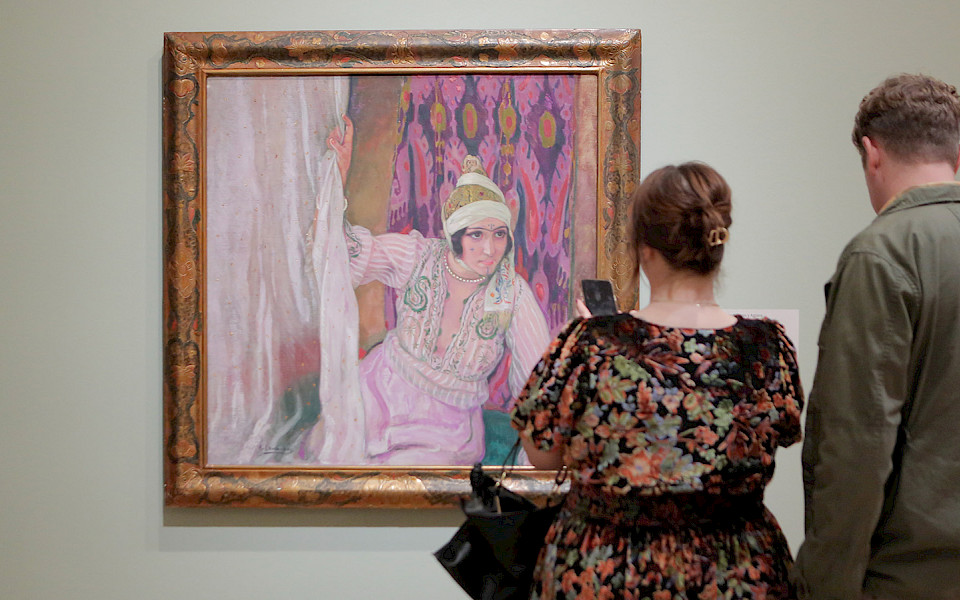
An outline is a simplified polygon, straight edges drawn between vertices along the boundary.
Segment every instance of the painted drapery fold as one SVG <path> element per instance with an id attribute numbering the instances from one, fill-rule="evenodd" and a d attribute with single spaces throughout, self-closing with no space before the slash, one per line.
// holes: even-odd
<path id="1" fill-rule="evenodd" d="M 348 266 L 342 235 L 327 235 L 331 228 L 341 231 L 344 197 L 335 158 L 325 143 L 330 132 L 341 126 L 348 94 L 346 77 L 210 77 L 207 84 L 207 290 L 207 328 L 218 333 L 208 337 L 208 461 L 213 464 L 312 463 L 323 461 L 348 465 L 361 455 L 362 421 L 357 380 L 356 301 L 349 283 Z M 337 427 L 339 442 L 321 433 Z M 323 397 L 335 397 L 341 401 L 320 403 Z M 338 328 L 320 326 L 337 322 Z"/>

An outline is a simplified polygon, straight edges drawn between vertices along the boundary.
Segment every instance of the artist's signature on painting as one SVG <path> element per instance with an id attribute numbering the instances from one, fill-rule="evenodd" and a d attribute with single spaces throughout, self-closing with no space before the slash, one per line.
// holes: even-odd
<path id="1" fill-rule="evenodd" d="M 268 455 L 277 455 L 281 456 L 292 453 L 291 449 L 285 446 L 266 446 L 262 444 L 258 446 L 258 450 L 261 454 Z"/>

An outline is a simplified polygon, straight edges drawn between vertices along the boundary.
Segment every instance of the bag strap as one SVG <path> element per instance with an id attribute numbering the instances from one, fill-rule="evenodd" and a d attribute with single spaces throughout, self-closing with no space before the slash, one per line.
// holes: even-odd
<path id="1" fill-rule="evenodd" d="M 550 506 L 550 502 L 551 498 L 557 497 L 562 501 L 563 496 L 559 496 L 558 492 L 559 492 L 569 473 L 569 470 L 565 464 L 561 464 L 554 478 L 554 487 L 549 496 L 547 502 L 547 506 Z"/>
<path id="2" fill-rule="evenodd" d="M 507 454 L 496 482 L 496 490 L 502 489 L 505 478 L 512 472 L 515 467 L 521 445 L 521 439 L 518 437 L 516 441 Z M 565 464 L 561 464 L 556 473 L 554 479 L 554 487 L 548 496 L 547 507 L 551 505 L 551 498 L 555 497 L 565 481 L 569 471 Z M 498 514 L 501 513 L 500 501 L 499 494 L 494 493 L 494 502 Z"/>
<path id="3" fill-rule="evenodd" d="M 500 498 L 498 491 L 503 488 L 503 482 L 507 475 L 512 471 L 515 466 L 516 460 L 518 456 L 521 443 L 519 436 L 516 441 L 507 454 L 501 467 L 500 473 L 496 482 L 494 497 L 494 502 L 497 514 L 502 514 Z"/>

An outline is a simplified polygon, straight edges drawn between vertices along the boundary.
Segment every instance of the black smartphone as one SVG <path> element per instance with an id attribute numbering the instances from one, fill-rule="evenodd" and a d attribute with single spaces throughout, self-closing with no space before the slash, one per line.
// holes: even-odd
<path id="1" fill-rule="evenodd" d="M 580 281 L 585 304 L 593 316 L 610 315 L 617 314 L 618 312 L 612 284 L 609 280 L 593 279 L 585 279 Z"/>

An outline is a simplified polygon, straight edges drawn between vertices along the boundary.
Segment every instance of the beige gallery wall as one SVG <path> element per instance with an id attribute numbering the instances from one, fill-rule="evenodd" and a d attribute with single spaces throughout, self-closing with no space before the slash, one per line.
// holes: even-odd
<path id="1" fill-rule="evenodd" d="M 0 596 L 13 599 L 127 600 L 181 598 L 463 598 L 434 562 L 431 552 L 451 534 L 459 519 L 455 511 L 172 510 L 163 508 L 161 493 L 161 413 L 160 64 L 163 32 L 231 30 L 640 27 L 643 37 L 642 172 L 688 158 L 706 160 L 727 176 L 735 191 L 735 223 L 719 299 L 726 307 L 798 309 L 802 376 L 809 388 L 816 362 L 816 336 L 823 309 L 822 287 L 844 242 L 871 219 L 855 153 L 849 141 L 850 120 L 862 95 L 890 72 L 923 71 L 960 84 L 960 3 L 949 1 L 703 1 L 599 0 L 592 2 L 394 2 L 113 0 L 0 2 L 0 405 Z M 795 548 L 803 538 L 799 454 L 796 449 L 781 454 L 779 472 L 767 498 Z"/>

